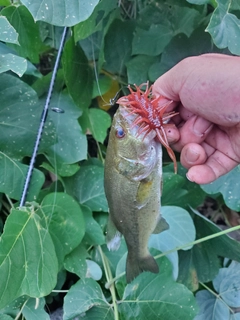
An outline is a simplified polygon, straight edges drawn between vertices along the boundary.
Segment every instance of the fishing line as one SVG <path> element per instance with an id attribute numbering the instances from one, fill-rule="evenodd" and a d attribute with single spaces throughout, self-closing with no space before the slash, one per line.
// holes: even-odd
<path id="1" fill-rule="evenodd" d="M 91 43 L 92 51 L 92 56 L 94 71 L 94 73 L 96 81 L 97 88 L 99 95 L 100 96 L 102 100 L 105 104 L 104 106 L 109 106 L 107 105 L 113 106 L 115 105 L 117 100 L 118 100 L 121 90 L 122 92 L 123 87 L 120 88 L 117 92 L 114 97 L 109 100 L 109 102 L 106 101 L 103 96 L 101 92 L 100 86 L 99 84 L 97 68 L 96 63 L 95 55 L 94 51 L 92 35 L 90 39 Z"/>
<path id="2" fill-rule="evenodd" d="M 25 203 L 32 175 L 37 154 L 39 147 L 40 142 L 47 116 L 50 102 L 53 90 L 54 84 L 56 78 L 57 72 L 59 65 L 61 56 L 66 38 L 68 29 L 68 27 L 64 27 L 64 28 L 61 39 L 60 44 L 55 63 L 52 75 L 48 92 L 45 105 L 41 115 L 39 129 L 38 129 L 36 141 L 34 147 L 29 166 L 25 181 L 21 198 L 19 207 L 23 207 Z M 58 108 L 52 108 L 52 110 L 59 113 L 63 113 L 64 111 L 62 109 Z"/>

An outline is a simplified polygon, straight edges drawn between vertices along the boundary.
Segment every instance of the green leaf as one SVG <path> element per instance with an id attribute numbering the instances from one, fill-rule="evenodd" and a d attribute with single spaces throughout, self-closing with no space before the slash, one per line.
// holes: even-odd
<path id="1" fill-rule="evenodd" d="M 0 320 L 12 320 L 15 319 L 10 316 L 5 314 L 4 314 L 0 314 Z"/>
<path id="2" fill-rule="evenodd" d="M 22 311 L 22 313 L 26 320 L 50 320 L 49 314 L 44 310 L 45 306 L 45 299 L 42 298 L 38 300 L 34 299 L 29 299 L 25 305 Z"/>
<path id="3" fill-rule="evenodd" d="M 105 243 L 105 237 L 104 237 L 102 229 L 95 219 L 93 218 L 91 210 L 86 206 L 81 206 L 84 217 L 86 228 L 86 232 L 84 238 L 84 242 L 87 242 L 88 245 L 101 245 Z"/>
<path id="4" fill-rule="evenodd" d="M 111 119 L 110 115 L 106 112 L 100 109 L 94 108 L 90 108 L 88 112 L 88 114 L 90 125 L 90 129 L 93 135 L 94 139 L 102 143 L 103 143 L 107 135 L 107 129 L 110 127 L 111 123 Z"/>
<path id="5" fill-rule="evenodd" d="M 76 105 L 82 110 L 86 108 L 90 105 L 92 94 L 93 85 L 92 72 L 88 64 L 88 61 L 83 51 L 79 45 L 75 44 L 72 36 L 67 42 L 64 49 L 63 54 L 62 61 L 65 79 L 69 94 L 71 95 Z"/>
<path id="6" fill-rule="evenodd" d="M 34 63 L 39 63 L 39 51 L 44 48 L 40 36 L 39 29 L 37 25 L 34 21 L 31 15 L 25 6 L 21 5 L 19 6 L 11 6 L 7 7 L 1 11 L 1 14 L 5 16 L 9 21 L 14 28 L 18 31 L 19 36 L 18 41 L 19 41 L 19 45 L 12 44 L 11 47 L 15 49 L 18 54 L 23 57 L 28 58 Z"/>
<path id="7" fill-rule="evenodd" d="M 38 70 L 30 61 L 26 60 L 25 59 L 18 56 L 16 51 L 14 49 L 10 48 L 5 44 L 0 42 L 0 55 L 10 56 L 9 54 L 12 54 L 13 57 L 14 55 L 19 62 L 20 60 L 20 63 L 17 68 L 16 70 L 17 72 L 20 66 L 20 71 L 21 69 L 23 73 L 23 68 L 25 64 L 24 61 L 26 61 L 27 66 L 26 68 L 25 75 L 29 75 L 34 77 L 41 78 L 42 76 L 42 75 Z M 1 66 L 1 68 L 4 68 L 6 66 Z M 10 67 L 14 67 L 14 64 L 13 66 Z"/>
<path id="8" fill-rule="evenodd" d="M 0 73 L 5 72 L 10 70 L 17 74 L 20 77 L 24 74 L 27 69 L 27 63 L 26 59 L 19 57 L 10 53 L 5 55 L 0 55 Z"/>
<path id="9" fill-rule="evenodd" d="M 51 107 L 56 107 L 62 109 L 65 113 L 49 112 L 49 118 L 54 124 L 56 128 L 57 136 L 57 142 L 49 148 L 46 152 L 48 158 L 55 167 L 57 171 L 64 171 L 64 165 L 69 164 L 75 163 L 82 160 L 87 158 L 87 142 L 86 135 L 82 133 L 82 130 L 78 122 L 78 119 L 82 113 L 80 109 L 76 106 L 70 96 L 66 93 L 61 93 L 58 95 L 54 95 L 51 99 Z"/>
<path id="10" fill-rule="evenodd" d="M 119 311 L 126 320 L 136 319 L 140 320 L 151 319 L 163 319 L 164 314 L 164 319 L 173 320 L 192 320 L 197 312 L 197 306 L 193 294 L 184 286 L 175 282 L 172 278 L 172 271 L 171 264 L 166 257 L 157 260 L 161 271 L 156 275 L 146 272 L 141 274 L 129 284 L 126 286 L 123 298 L 119 307 Z"/>
<path id="11" fill-rule="evenodd" d="M 240 306 L 240 265 L 237 261 L 232 261 L 232 262 L 228 268 L 222 268 L 220 269 L 218 274 L 214 280 L 213 279 L 213 284 L 215 289 L 219 294 L 219 295 L 229 306 L 237 308 Z"/>
<path id="12" fill-rule="evenodd" d="M 196 290 L 198 287 L 198 281 L 206 283 L 214 279 L 217 274 L 220 267 L 220 262 L 219 257 L 226 257 L 230 259 L 240 261 L 240 244 L 225 234 L 207 241 L 205 241 L 194 246 L 191 251 L 184 252 L 180 251 L 179 254 L 179 281 L 185 284 L 190 288 Z M 194 214 L 194 222 L 197 232 L 197 240 L 207 236 L 222 231 L 216 225 L 193 209 Z"/>
<path id="13" fill-rule="evenodd" d="M 0 151 L 0 192 L 6 193 L 11 199 L 20 200 L 28 169 L 28 166 L 21 163 L 9 157 L 5 154 Z M 36 199 L 38 195 L 45 180 L 45 178 L 42 172 L 34 168 L 30 183 L 27 196 L 27 201 L 32 201 Z"/>
<path id="14" fill-rule="evenodd" d="M 157 60 L 153 57 L 148 56 L 146 55 L 138 55 L 136 56 L 126 63 L 127 68 L 128 82 L 130 83 L 139 85 L 148 81 L 149 78 L 148 73 L 149 67 Z"/>
<path id="15" fill-rule="evenodd" d="M 189 38 L 184 34 L 179 34 L 173 38 L 169 44 L 166 47 L 164 51 L 161 56 L 161 61 L 152 65 L 149 71 L 149 76 L 151 81 L 155 81 L 156 79 L 175 65 L 183 59 L 189 56 L 194 55 L 199 55 L 203 53 L 214 52 L 219 52 L 213 46 L 210 35 L 203 31 L 206 26 L 200 25 L 197 29 L 196 28 Z"/>
<path id="16" fill-rule="evenodd" d="M 114 320 L 114 316 L 112 310 L 108 308 L 100 306 L 95 306 L 90 309 L 90 310 L 86 312 L 86 314 L 85 318 L 88 320 Z M 239 320 L 238 318 L 237 320 Z"/>
<path id="17" fill-rule="evenodd" d="M 0 0 L 0 5 L 2 6 L 6 6 L 11 5 L 11 0 Z"/>
<path id="18" fill-rule="evenodd" d="M 74 38 L 75 42 L 86 38 L 91 35 L 95 32 L 102 30 L 104 24 L 104 20 L 107 16 L 112 10 L 116 9 L 117 5 L 117 0 L 103 0 L 105 1 L 100 1 L 96 6 L 90 17 L 84 21 L 81 22 L 74 27 Z"/>
<path id="19" fill-rule="evenodd" d="M 1 237 L 0 248 L 0 308 L 2 308 L 18 297 L 25 294 L 32 297 L 41 297 L 49 294 L 56 284 L 57 278 L 57 270 L 58 268 L 57 259 L 53 243 L 48 231 L 41 226 L 41 221 L 38 215 L 35 213 L 33 208 L 22 208 L 22 210 L 13 209 L 5 222 L 4 232 Z"/>
<path id="20" fill-rule="evenodd" d="M 101 279 L 102 277 L 102 271 L 98 264 L 95 262 L 91 260 L 86 260 L 87 264 L 87 272 L 86 277 L 91 278 L 97 281 Z"/>
<path id="21" fill-rule="evenodd" d="M 212 37 L 215 44 L 220 48 L 224 48 L 228 47 L 229 50 L 234 54 L 240 55 L 240 20 L 233 14 L 229 12 L 229 8 L 232 1 L 220 0 L 216 0 L 218 6 L 214 11 L 211 17 L 210 22 L 206 30 L 210 33 Z"/>
<path id="22" fill-rule="evenodd" d="M 0 309 L 0 320 L 2 315 L 3 314 L 10 315 L 15 319 L 18 314 L 19 314 L 20 310 L 24 303 L 26 303 L 29 298 L 30 297 L 25 296 L 21 296 L 10 303 L 5 307 Z"/>
<path id="23" fill-rule="evenodd" d="M 38 213 L 44 222 L 44 226 L 49 232 L 52 238 L 54 244 L 58 259 L 59 263 L 59 267 L 61 267 L 65 256 L 70 253 L 73 249 L 77 247 L 81 241 L 84 235 L 85 231 L 85 227 L 83 215 L 81 209 L 79 205 L 70 195 L 63 193 L 53 193 L 46 196 L 43 200 L 39 209 Z"/>
<path id="24" fill-rule="evenodd" d="M 182 167 L 180 163 L 178 163 L 178 174 L 174 174 L 173 164 L 168 165 L 163 168 L 163 180 L 162 201 L 162 205 L 174 205 L 179 206 L 188 210 L 190 206 L 195 208 L 204 202 L 206 195 L 199 185 L 191 182 L 186 178 L 186 174 L 187 170 Z"/>
<path id="25" fill-rule="evenodd" d="M 84 245 L 82 243 L 76 247 L 73 251 L 65 257 L 64 264 L 65 269 L 72 273 L 74 273 L 80 277 L 81 278 L 85 278 L 87 273 L 87 267 L 86 258 L 88 255 L 87 251 Z"/>
<path id="26" fill-rule="evenodd" d="M 222 235 L 194 246 L 193 249 L 193 256 L 194 264 L 197 270 L 199 281 L 206 282 L 211 281 L 216 275 L 220 266 L 219 257 L 226 257 L 230 259 L 235 260 L 240 262 L 240 243 L 226 235 Z M 197 211 L 193 210 L 195 214 L 193 219 L 197 232 L 197 240 L 207 236 L 222 231 L 216 225 L 206 218 L 198 213 Z"/>
<path id="27" fill-rule="evenodd" d="M 100 287 L 97 282 L 90 278 L 88 278 L 79 280 L 76 284 L 72 286 L 67 294 L 64 299 L 64 313 L 63 320 L 69 320 L 84 313 L 93 307 L 96 306 L 100 307 L 105 312 L 111 314 L 112 318 L 102 318 L 105 319 L 113 319 L 113 313 L 111 306 L 107 302 Z"/>
<path id="28" fill-rule="evenodd" d="M 73 177 L 64 179 L 66 186 L 67 192 L 74 195 L 79 202 L 89 207 L 93 211 L 103 211 L 108 212 L 108 206 L 107 201 L 105 196 L 103 179 L 104 179 L 104 168 L 97 165 L 87 165 L 80 168 L 80 169 Z"/>
<path id="29" fill-rule="evenodd" d="M 17 158 L 32 154 L 33 147 L 37 136 L 37 129 L 40 123 L 42 108 L 37 103 L 37 96 L 34 90 L 25 83 L 17 78 L 7 74 L 0 74 L 0 98 L 1 102 L 0 107 L 1 116 L 0 131 L 0 150 L 8 155 L 8 156 Z M 39 150 L 40 153 L 45 148 L 54 143 L 55 137 L 55 129 L 51 122 L 47 121 L 44 130 Z"/>
<path id="30" fill-rule="evenodd" d="M 229 309 L 226 305 L 222 300 L 216 298 L 213 294 L 206 290 L 202 290 L 198 292 L 197 292 L 196 296 L 197 302 L 200 308 L 199 314 L 193 319 L 196 320 L 225 320 L 229 319 L 230 315 L 230 313 Z"/>
<path id="31" fill-rule="evenodd" d="M 92 0 L 90 1 L 86 0 L 82 0 L 79 2 L 73 2 L 70 0 L 35 0 L 31 1 L 25 0 L 20 1 L 26 6 L 33 16 L 36 21 L 39 20 L 47 22 L 53 25 L 62 26 L 72 26 L 78 23 L 87 19 L 91 14 L 97 4 L 98 4 L 99 0 Z"/>
<path id="32" fill-rule="evenodd" d="M 213 182 L 209 184 L 200 186 L 206 193 L 211 194 L 216 194 L 220 192 L 222 195 L 227 206 L 234 210 L 239 211 L 240 209 L 240 199 L 239 195 L 240 181 L 240 166 L 238 166 L 232 170 L 228 173 L 222 176 Z"/>
<path id="33" fill-rule="evenodd" d="M 156 56 L 163 52 L 164 49 L 168 43 L 169 43 L 173 36 L 173 31 L 168 21 L 167 25 L 161 24 L 154 24 L 150 26 L 149 30 L 139 29 L 141 28 L 136 28 L 136 32 L 134 36 L 132 46 L 133 46 L 132 50 L 132 54 L 136 55 L 139 54 L 147 55 L 152 56 Z"/>
<path id="34" fill-rule="evenodd" d="M 190 291 L 194 292 L 198 289 L 199 285 L 198 277 L 197 276 L 197 272 L 193 259 L 193 250 L 185 251 L 181 251 L 181 249 L 178 253 L 179 261 L 179 272 L 177 280 L 180 283 L 184 284 Z M 204 266 L 200 265 L 199 267 L 200 269 Z M 215 273 L 214 273 L 213 277 L 210 278 L 214 278 Z M 205 269 L 205 264 L 204 267 Z"/>
<path id="35" fill-rule="evenodd" d="M 191 217 L 187 211 L 179 207 L 171 206 L 166 206 L 161 208 L 161 213 L 163 217 L 169 224 L 169 229 L 159 234 L 152 234 L 149 242 L 149 246 L 158 250 L 164 252 L 168 251 L 182 245 L 195 241 L 196 231 Z M 167 255 L 173 263 L 174 269 L 174 278 L 177 278 L 178 274 L 178 257 L 177 252 Z M 191 245 L 184 250 L 187 250 L 192 247 Z"/>
<path id="36" fill-rule="evenodd" d="M 118 74 L 120 75 L 124 74 L 125 68 L 125 63 L 130 60 L 131 54 L 131 48 L 133 36 L 134 26 L 135 28 L 133 21 L 127 21 L 115 20 L 111 25 L 105 38 L 104 54 L 106 63 L 105 62 L 104 68 L 108 71 L 114 74 Z"/>
<path id="37" fill-rule="evenodd" d="M 9 22 L 6 17 L 2 16 L 0 16 L 0 41 L 2 41 L 4 42 L 18 44 L 18 34 L 16 30 L 14 28 Z"/>
<path id="38" fill-rule="evenodd" d="M 49 164 L 44 162 L 44 163 L 41 164 L 41 167 L 46 169 L 56 175 L 56 171 L 62 177 L 69 177 L 73 175 L 80 169 L 79 164 L 72 164 L 58 163 L 55 169 Z M 53 162 L 54 166 L 56 163 Z M 51 160 L 54 161 L 54 158 Z"/>

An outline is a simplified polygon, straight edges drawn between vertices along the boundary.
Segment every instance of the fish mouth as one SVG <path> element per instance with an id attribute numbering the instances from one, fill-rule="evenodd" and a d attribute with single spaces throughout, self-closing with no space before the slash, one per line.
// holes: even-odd
<path id="1" fill-rule="evenodd" d="M 134 123 L 134 122 L 138 116 L 139 118 L 139 116 L 133 113 L 129 112 L 124 106 L 120 105 L 119 108 L 119 110 L 122 118 L 120 121 L 125 124 L 124 125 L 129 133 L 134 137 L 138 139 L 142 139 L 143 142 L 148 143 L 155 138 L 157 134 L 156 134 L 155 130 L 151 130 L 148 132 L 147 132 L 141 129 L 143 128 L 137 124 Z"/>

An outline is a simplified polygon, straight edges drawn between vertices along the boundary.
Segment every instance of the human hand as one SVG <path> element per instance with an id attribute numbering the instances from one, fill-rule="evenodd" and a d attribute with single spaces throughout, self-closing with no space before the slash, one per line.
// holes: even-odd
<path id="1" fill-rule="evenodd" d="M 218 54 L 207 54 L 199 56 L 186 58 L 166 73 L 156 80 L 153 86 L 153 94 L 157 96 L 160 94 L 173 101 L 168 111 L 174 110 L 180 113 L 172 119 L 176 126 L 176 129 L 172 128 L 168 135 L 169 141 L 174 150 L 181 152 L 180 160 L 183 166 L 189 169 L 187 175 L 188 179 L 197 183 L 202 184 L 210 183 L 222 175 L 228 172 L 240 163 L 240 57 L 236 57 Z"/>

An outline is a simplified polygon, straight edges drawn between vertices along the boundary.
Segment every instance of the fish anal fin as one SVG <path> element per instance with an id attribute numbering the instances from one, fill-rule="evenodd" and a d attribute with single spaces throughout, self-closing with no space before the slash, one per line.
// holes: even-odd
<path id="1" fill-rule="evenodd" d="M 155 234 L 157 234 L 169 229 L 169 225 L 166 220 L 162 217 L 160 217 L 158 222 L 153 232 Z"/>
<path id="2" fill-rule="evenodd" d="M 112 220 L 110 214 L 109 217 L 107 227 L 106 240 L 107 246 L 110 251 L 114 251 L 118 250 L 121 244 L 121 234 L 116 228 Z"/>
<path id="3" fill-rule="evenodd" d="M 136 257 L 136 255 L 132 255 L 128 253 L 126 265 L 126 277 L 127 283 L 129 283 L 140 274 L 145 271 L 148 271 L 154 273 L 158 273 L 159 271 L 159 267 L 155 259 L 149 254 L 147 256 L 139 258 L 140 257 Z"/>

